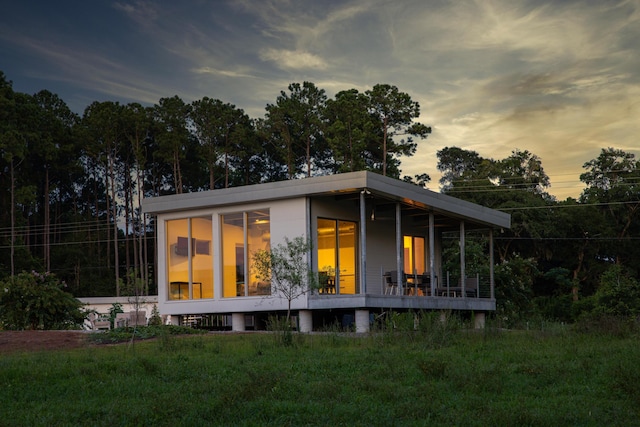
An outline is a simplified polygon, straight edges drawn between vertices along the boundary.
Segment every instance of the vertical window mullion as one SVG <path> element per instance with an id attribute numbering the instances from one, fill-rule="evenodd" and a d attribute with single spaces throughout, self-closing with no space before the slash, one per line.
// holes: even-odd
<path id="1" fill-rule="evenodd" d="M 193 284 L 193 256 L 194 256 L 193 252 L 194 244 L 193 246 L 192 225 L 192 218 L 188 218 L 187 224 L 188 240 L 188 246 L 187 250 L 188 256 L 188 299 L 193 299 L 193 292 L 192 288 Z"/>
<path id="2" fill-rule="evenodd" d="M 243 212 L 243 241 L 244 249 L 243 253 L 244 257 L 244 264 L 243 268 L 244 272 L 244 296 L 248 296 L 248 287 L 249 275 L 248 268 L 249 264 L 248 259 L 249 256 L 248 251 L 248 212 Z"/>
<path id="3" fill-rule="evenodd" d="M 339 240 L 339 236 L 340 232 L 339 225 L 339 221 L 335 219 L 334 224 L 335 233 L 334 237 L 335 259 L 335 288 L 336 286 L 335 293 L 340 295 L 340 258 L 339 251 L 340 253 Z"/>

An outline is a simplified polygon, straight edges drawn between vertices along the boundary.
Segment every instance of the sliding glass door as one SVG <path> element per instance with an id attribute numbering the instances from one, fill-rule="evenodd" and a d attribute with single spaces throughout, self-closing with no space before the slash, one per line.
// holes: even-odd
<path id="1" fill-rule="evenodd" d="M 358 292 L 357 282 L 357 222 L 319 218 L 317 223 L 318 233 L 318 246 L 317 250 L 318 268 L 321 284 L 320 293 L 354 294 Z"/>

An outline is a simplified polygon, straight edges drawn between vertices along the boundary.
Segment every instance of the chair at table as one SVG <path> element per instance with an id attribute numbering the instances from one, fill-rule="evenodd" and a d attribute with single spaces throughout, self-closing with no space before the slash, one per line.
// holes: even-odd
<path id="1" fill-rule="evenodd" d="M 393 270 L 388 272 L 384 274 L 385 282 L 386 286 L 385 291 L 385 295 L 398 295 L 400 291 L 399 292 L 398 278 L 398 274 L 397 270 Z M 405 284 L 407 280 L 404 280 L 405 274 L 404 276 L 404 272 L 402 275 L 403 279 L 403 284 Z"/>
<path id="2" fill-rule="evenodd" d="M 476 298 L 478 295 L 478 278 L 476 277 L 469 277 L 465 278 L 465 293 L 466 297 Z"/>
<path id="3" fill-rule="evenodd" d="M 319 293 L 326 294 L 336 294 L 335 276 L 329 275 L 329 273 L 325 271 L 318 272 L 319 289 Z"/>
<path id="4" fill-rule="evenodd" d="M 427 272 L 425 272 L 420 275 L 416 275 L 417 285 L 418 292 L 423 296 L 431 296 L 431 275 Z M 437 284 L 437 279 L 436 282 Z"/>

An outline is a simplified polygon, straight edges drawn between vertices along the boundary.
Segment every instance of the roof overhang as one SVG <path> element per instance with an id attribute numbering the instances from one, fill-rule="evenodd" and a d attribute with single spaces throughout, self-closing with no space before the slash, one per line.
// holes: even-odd
<path id="1" fill-rule="evenodd" d="M 371 195 L 400 203 L 406 206 L 442 215 L 470 220 L 475 223 L 498 228 L 510 228 L 510 218 L 509 214 L 419 187 L 415 185 L 367 171 L 356 172 L 258 184 L 238 187 L 148 198 L 143 199 L 142 208 L 144 213 L 159 214 L 188 210 L 209 208 L 305 197 L 340 195 L 356 195 L 365 190 Z"/>

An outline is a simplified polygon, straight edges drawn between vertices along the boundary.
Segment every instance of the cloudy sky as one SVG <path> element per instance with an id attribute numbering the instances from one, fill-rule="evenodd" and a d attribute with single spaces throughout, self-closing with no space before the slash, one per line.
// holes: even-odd
<path id="1" fill-rule="evenodd" d="M 24 0 L 4 2 L 0 23 L 0 69 L 13 84 L 14 90 L 31 94 L 45 88 L 59 95 L 79 115 L 93 101 L 139 102 L 153 106 L 162 97 L 177 95 L 187 102 L 207 96 L 237 105 L 254 118 L 264 117 L 264 107 L 292 82 L 312 81 L 331 97 L 338 91 L 353 88 L 363 91 L 380 82 L 395 85 L 421 104 L 421 122 L 433 126 L 433 135 L 420 142 L 416 156 L 402 160 L 403 174 L 429 173 L 433 179 L 430 188 L 438 190 L 437 151 L 451 145 L 474 151 L 487 158 L 504 159 L 515 149 L 527 150 L 539 156 L 551 182 L 550 192 L 560 199 L 578 196 L 583 187 L 578 179 L 584 163 L 598 156 L 602 148 L 613 147 L 640 155 L 640 0 L 617 1 L 421 0 L 188 0 L 182 1 Z"/>

